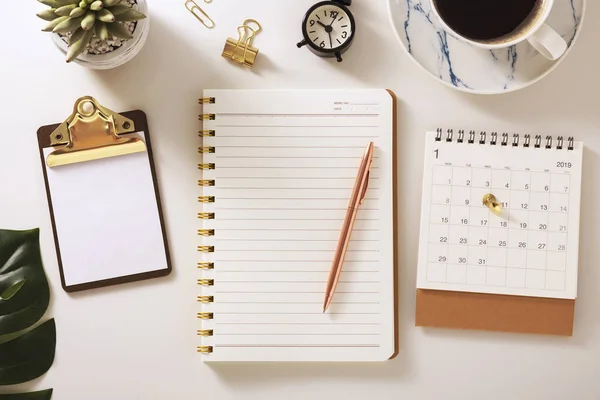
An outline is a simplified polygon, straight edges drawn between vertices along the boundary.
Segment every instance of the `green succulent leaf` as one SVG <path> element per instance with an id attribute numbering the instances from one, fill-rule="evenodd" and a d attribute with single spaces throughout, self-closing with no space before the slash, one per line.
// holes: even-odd
<path id="1" fill-rule="evenodd" d="M 79 2 L 79 0 L 56 0 L 56 2 L 62 6 L 74 4 L 78 4 Z"/>
<path id="2" fill-rule="evenodd" d="M 85 9 L 87 9 L 88 5 L 85 1 L 86 0 L 82 0 L 79 4 L 79 7 Z"/>
<path id="3" fill-rule="evenodd" d="M 104 8 L 103 2 L 101 0 L 97 0 L 90 5 L 90 9 L 96 11 L 98 11 Z"/>
<path id="4" fill-rule="evenodd" d="M 52 21 L 59 17 L 60 16 L 54 13 L 56 12 L 53 12 L 57 9 L 47 9 L 37 13 L 36 15 L 40 18 L 47 21 Z"/>
<path id="5" fill-rule="evenodd" d="M 51 319 L 15 339 L 0 345 L 0 385 L 10 385 L 23 383 L 37 378 L 46 373 L 53 363 L 55 354 L 56 340 L 56 333 L 55 320 Z"/>
<path id="6" fill-rule="evenodd" d="M 109 38 L 109 35 L 107 27 L 105 23 L 101 21 L 97 21 L 95 25 L 95 35 L 101 40 L 105 40 Z"/>
<path id="7" fill-rule="evenodd" d="M 119 23 L 114 23 L 110 24 L 107 24 L 107 28 L 110 35 L 114 36 L 121 39 L 128 40 L 133 38 L 133 36 L 129 31 L 123 24 Z"/>
<path id="8" fill-rule="evenodd" d="M 96 12 L 97 19 L 103 22 L 110 23 L 111 23 L 115 22 L 115 16 L 107 9 L 103 9 Z"/>
<path id="9" fill-rule="evenodd" d="M 62 6 L 57 0 L 39 0 L 37 1 L 52 8 L 58 8 Z"/>
<path id="10" fill-rule="evenodd" d="M 131 21 L 136 21 L 147 18 L 144 14 L 137 10 L 130 8 L 130 9 L 116 16 L 116 21 L 124 22 Z"/>
<path id="11" fill-rule="evenodd" d="M 69 39 L 69 46 L 73 45 L 73 44 L 81 39 L 84 35 L 86 31 L 80 27 L 75 31 L 73 32 Z"/>
<path id="12" fill-rule="evenodd" d="M 72 18 L 76 18 L 84 16 L 85 13 L 86 15 L 86 10 L 78 6 L 71 12 L 70 17 Z"/>
<path id="13" fill-rule="evenodd" d="M 122 2 L 120 1 L 122 0 L 103 0 L 104 6 L 107 7 L 112 7 Z"/>
<path id="14" fill-rule="evenodd" d="M 37 322 L 47 310 L 50 296 L 48 283 L 44 271 L 40 254 L 39 237 L 39 229 L 23 231 L 0 230 L 0 292 L 3 296 L 0 300 L 0 336 L 24 330 Z M 15 292 L 6 299 L 6 293 L 10 294 L 11 290 Z M 20 287 L 14 287 L 21 282 Z M 3 355 L 0 350 L 0 360 Z"/>
<path id="15" fill-rule="evenodd" d="M 82 22 L 83 18 L 83 17 L 76 18 L 72 18 L 68 17 L 70 18 L 61 23 L 54 28 L 53 32 L 56 33 L 67 34 L 65 33 L 71 32 L 79 28 Z"/>
<path id="16" fill-rule="evenodd" d="M 85 30 L 87 31 L 92 29 L 95 23 L 96 19 L 96 13 L 93 11 L 88 11 L 81 21 L 81 27 Z"/>
<path id="17" fill-rule="evenodd" d="M 16 394 L 8 394 L 0 395 L 0 400 L 50 400 L 52 396 L 53 389 L 49 389 L 47 390 Z"/>
<path id="18" fill-rule="evenodd" d="M 67 54 L 67 63 L 69 63 L 76 59 L 85 49 L 87 45 L 92 37 L 94 33 L 93 29 L 88 30 L 80 29 L 85 33 L 76 41 L 75 41 L 69 46 Z"/>
<path id="19" fill-rule="evenodd" d="M 63 6 L 57 9 L 56 9 L 55 13 L 60 16 L 70 16 L 71 12 L 79 6 L 72 4 L 70 5 Z"/>
<path id="20" fill-rule="evenodd" d="M 129 5 L 125 4 L 118 4 L 114 6 L 112 6 L 108 8 L 112 14 L 116 16 L 121 14 L 131 9 L 131 8 Z"/>
<path id="21" fill-rule="evenodd" d="M 42 29 L 42 31 L 47 32 L 52 32 L 55 27 L 61 23 L 69 19 L 69 17 L 59 17 L 49 23 L 46 27 Z"/>

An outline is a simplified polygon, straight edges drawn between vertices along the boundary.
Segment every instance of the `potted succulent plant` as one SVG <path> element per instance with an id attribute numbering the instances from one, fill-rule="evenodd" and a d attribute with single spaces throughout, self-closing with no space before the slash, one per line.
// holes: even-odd
<path id="1" fill-rule="evenodd" d="M 65 55 L 68 63 L 73 62 L 95 69 L 107 69 L 116 67 L 127 62 L 137 55 L 143 46 L 148 34 L 147 7 L 146 0 L 37 0 L 50 8 L 37 13 L 38 17 L 48 22 L 43 31 L 52 33 L 53 41 Z"/>

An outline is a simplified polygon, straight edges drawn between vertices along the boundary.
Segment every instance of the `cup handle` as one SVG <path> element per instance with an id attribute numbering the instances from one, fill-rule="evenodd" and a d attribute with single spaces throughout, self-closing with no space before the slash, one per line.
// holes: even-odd
<path id="1" fill-rule="evenodd" d="M 564 54 L 568 47 L 566 41 L 555 31 L 547 25 L 545 23 L 528 39 L 529 43 L 540 53 L 547 58 L 551 60 L 555 60 L 559 58 Z"/>

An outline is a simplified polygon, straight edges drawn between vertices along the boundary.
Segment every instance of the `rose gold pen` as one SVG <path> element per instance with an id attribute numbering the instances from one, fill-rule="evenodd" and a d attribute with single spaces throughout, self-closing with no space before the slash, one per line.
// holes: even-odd
<path id="1" fill-rule="evenodd" d="M 374 146 L 370 141 L 365 150 L 358 172 L 354 187 L 351 195 L 335 253 L 326 288 L 323 312 L 325 312 L 331 303 L 342 269 L 342 267 L 359 207 L 363 200 L 367 190 Z"/>

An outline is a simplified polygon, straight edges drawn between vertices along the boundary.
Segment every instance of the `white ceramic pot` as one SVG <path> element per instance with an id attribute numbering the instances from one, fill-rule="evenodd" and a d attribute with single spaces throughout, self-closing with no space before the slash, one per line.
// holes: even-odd
<path id="1" fill-rule="evenodd" d="M 91 69 L 105 70 L 116 68 L 132 60 L 142 49 L 148 37 L 150 18 L 148 12 L 147 0 L 136 0 L 140 12 L 144 13 L 147 17 L 143 20 L 137 21 L 136 27 L 133 33 L 133 39 L 125 41 L 123 45 L 117 49 L 111 52 L 99 55 L 89 54 L 82 54 L 76 58 L 73 62 Z M 51 34 L 52 40 L 66 58 L 68 47 L 67 42 L 59 34 Z"/>

